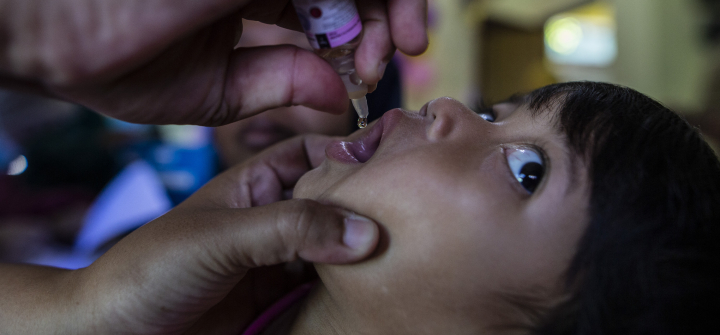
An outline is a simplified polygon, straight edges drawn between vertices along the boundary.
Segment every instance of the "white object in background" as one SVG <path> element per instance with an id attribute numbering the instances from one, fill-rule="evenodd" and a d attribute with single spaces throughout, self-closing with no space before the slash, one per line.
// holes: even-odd
<path id="1" fill-rule="evenodd" d="M 7 176 L 8 175 L 14 176 L 22 174 L 26 170 L 28 166 L 28 162 L 26 157 L 24 155 L 20 155 L 17 157 L 8 164 L 7 172 Z"/>
<path id="2" fill-rule="evenodd" d="M 180 148 L 189 149 L 197 149 L 210 144 L 212 140 L 212 128 L 192 125 L 163 125 L 157 127 L 160 137 L 163 142 Z"/>
<path id="3" fill-rule="evenodd" d="M 617 43 L 615 25 L 612 10 L 608 8 L 605 12 L 592 15 L 559 14 L 549 19 L 545 28 L 545 53 L 549 60 L 557 64 L 564 64 L 582 66 L 606 67 L 612 64 L 617 56 Z"/>
<path id="4" fill-rule="evenodd" d="M 74 248 L 76 253 L 85 254 L 91 254 L 104 244 L 121 235 L 129 232 L 158 217 L 172 208 L 172 204 L 166 193 L 158 173 L 145 161 L 136 161 L 128 166 L 108 184 L 87 213 L 81 230 L 78 235 Z"/>

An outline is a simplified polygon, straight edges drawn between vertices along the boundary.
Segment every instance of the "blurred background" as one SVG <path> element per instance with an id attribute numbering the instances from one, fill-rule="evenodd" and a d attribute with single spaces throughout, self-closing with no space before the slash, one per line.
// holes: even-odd
<path id="1" fill-rule="evenodd" d="M 372 119 L 392 108 L 418 109 L 428 100 L 449 95 L 471 106 L 499 101 L 517 92 L 525 92 L 556 82 L 579 80 L 605 81 L 629 86 L 656 99 L 676 111 L 701 130 L 711 143 L 720 143 L 720 0 L 430 0 L 428 13 L 430 44 L 426 54 L 414 57 L 396 54 L 376 92 L 368 96 Z M 131 124 L 107 118 L 77 105 L 9 91 L 0 91 L 0 261 L 37 263 L 72 268 L 86 266 L 121 237 L 173 207 L 223 169 L 244 160 L 273 143 L 297 134 L 310 132 L 344 136 L 356 129 L 354 111 L 335 117 L 300 107 L 280 108 L 228 126 L 213 128 L 190 126 L 150 126 Z M 292 44 L 309 48 L 303 34 L 247 21 L 239 47 L 267 44 Z"/>

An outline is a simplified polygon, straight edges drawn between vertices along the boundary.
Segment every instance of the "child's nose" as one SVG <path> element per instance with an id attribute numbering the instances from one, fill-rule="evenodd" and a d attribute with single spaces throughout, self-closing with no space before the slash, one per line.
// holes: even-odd
<path id="1" fill-rule="evenodd" d="M 432 141 L 440 140 L 452 134 L 458 125 L 459 117 L 471 110 L 458 101 L 448 97 L 442 97 L 429 102 L 420 110 L 419 114 L 423 116 L 431 122 L 428 131 L 428 138 Z"/>

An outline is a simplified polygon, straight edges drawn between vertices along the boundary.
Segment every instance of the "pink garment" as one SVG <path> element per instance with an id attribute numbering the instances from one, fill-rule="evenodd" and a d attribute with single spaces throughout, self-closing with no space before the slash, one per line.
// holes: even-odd
<path id="1" fill-rule="evenodd" d="M 300 300 L 306 296 L 315 285 L 317 282 L 311 282 L 299 286 L 299 287 L 292 291 L 272 305 L 259 316 L 258 318 L 254 320 L 242 334 L 243 335 L 257 335 L 262 333 L 274 320 Z"/>

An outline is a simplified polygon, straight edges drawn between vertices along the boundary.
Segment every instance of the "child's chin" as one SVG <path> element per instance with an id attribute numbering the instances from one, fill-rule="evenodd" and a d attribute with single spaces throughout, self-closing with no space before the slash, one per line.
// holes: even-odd
<path id="1" fill-rule="evenodd" d="M 295 186 L 293 192 L 293 199 L 311 199 L 316 200 L 320 194 L 320 188 L 319 186 L 323 183 L 315 176 L 318 174 L 315 170 L 311 170 L 303 175 L 298 181 Z"/>

